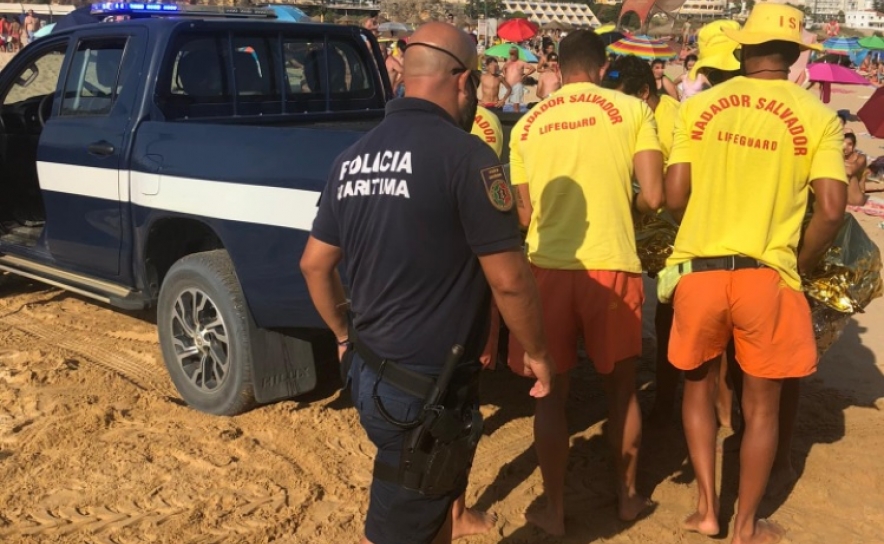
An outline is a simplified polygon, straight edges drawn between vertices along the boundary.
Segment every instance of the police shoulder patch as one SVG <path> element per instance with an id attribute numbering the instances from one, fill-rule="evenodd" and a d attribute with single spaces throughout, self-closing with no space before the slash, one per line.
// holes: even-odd
<path id="1" fill-rule="evenodd" d="M 506 212 L 511 210 L 514 202 L 514 198 L 509 186 L 502 165 L 480 169 L 480 174 L 488 196 L 491 203 L 496 209 Z"/>

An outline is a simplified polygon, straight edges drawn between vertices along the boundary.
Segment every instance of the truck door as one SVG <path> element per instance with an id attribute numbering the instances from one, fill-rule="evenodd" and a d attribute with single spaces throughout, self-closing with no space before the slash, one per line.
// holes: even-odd
<path id="1" fill-rule="evenodd" d="M 141 87 L 140 77 L 146 46 L 146 32 L 141 28 L 115 29 L 110 24 L 108 30 L 94 31 L 72 40 L 50 119 L 46 123 L 39 142 L 37 171 L 46 209 L 45 234 L 49 251 L 54 261 L 82 272 L 109 279 L 119 276 L 124 210 L 128 210 L 129 179 L 126 161 L 136 117 L 137 97 Z"/>

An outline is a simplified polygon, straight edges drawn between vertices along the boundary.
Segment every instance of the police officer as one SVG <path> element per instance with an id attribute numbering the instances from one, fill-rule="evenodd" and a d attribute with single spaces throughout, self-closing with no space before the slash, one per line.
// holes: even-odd
<path id="1" fill-rule="evenodd" d="M 476 386 L 478 359 L 486 339 L 491 293 L 513 333 L 526 348 L 525 367 L 537 378 L 530 395 L 542 398 L 550 393 L 552 374 L 543 334 L 538 293 L 524 256 L 511 194 L 500 164 L 489 147 L 469 134 L 476 110 L 477 77 L 469 68 L 476 65 L 475 47 L 467 34 L 442 22 L 423 25 L 410 39 L 403 66 L 407 97 L 388 103 L 385 121 L 336 159 L 300 265 L 315 306 L 337 337 L 343 362 L 353 360 L 349 374 L 353 399 L 368 437 L 378 448 L 363 541 L 378 544 L 446 543 L 452 540 L 450 505 L 465 489 L 469 463 L 454 474 L 426 476 L 433 470 L 404 448 L 432 414 L 425 412 L 427 382 L 446 389 L 439 406 L 471 422 L 470 429 L 479 427 Z M 441 377 L 455 345 L 463 346 L 461 361 L 446 387 Z M 352 325 L 348 329 L 346 296 L 336 269 L 343 258 L 348 279 Z"/>

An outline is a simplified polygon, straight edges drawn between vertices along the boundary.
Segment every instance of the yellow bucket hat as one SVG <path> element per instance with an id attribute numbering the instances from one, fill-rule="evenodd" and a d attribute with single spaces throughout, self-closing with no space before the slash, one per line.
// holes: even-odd
<path id="1" fill-rule="evenodd" d="M 739 31 L 740 25 L 735 21 L 727 20 L 713 22 L 703 26 L 698 32 L 697 39 L 699 50 L 698 60 L 692 68 L 690 75 L 691 79 L 695 79 L 700 68 L 713 68 L 725 71 L 734 71 L 740 69 L 740 63 L 734 54 L 741 45 L 724 33 L 729 30 Z"/>
<path id="2" fill-rule="evenodd" d="M 811 49 L 820 51 L 823 47 L 819 44 L 806 44 L 801 39 L 801 32 L 804 22 L 804 15 L 800 10 L 786 5 L 770 3 L 760 3 L 755 5 L 742 30 L 725 30 L 726 35 L 743 45 L 755 45 L 772 41 L 784 41 L 797 44 L 802 50 Z"/>

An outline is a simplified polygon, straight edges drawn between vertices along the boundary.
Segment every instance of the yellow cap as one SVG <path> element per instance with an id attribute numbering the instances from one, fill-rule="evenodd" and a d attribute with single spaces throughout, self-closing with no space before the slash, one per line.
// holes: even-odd
<path id="1" fill-rule="evenodd" d="M 728 30 L 738 31 L 741 26 L 735 21 L 729 20 L 713 21 L 698 30 L 697 39 L 699 50 L 698 60 L 692 68 L 690 75 L 692 79 L 696 78 L 698 70 L 702 68 L 713 68 L 725 71 L 734 71 L 740 69 L 740 63 L 734 54 L 741 45 L 724 34 Z"/>
<path id="2" fill-rule="evenodd" d="M 797 44 L 803 50 L 809 49 L 822 50 L 822 46 L 818 44 L 806 44 L 801 39 L 801 31 L 804 21 L 804 14 L 799 10 L 790 6 L 771 3 L 761 3 L 755 5 L 742 30 L 725 30 L 726 35 L 743 45 L 755 45 L 773 41 L 784 41 Z"/>

